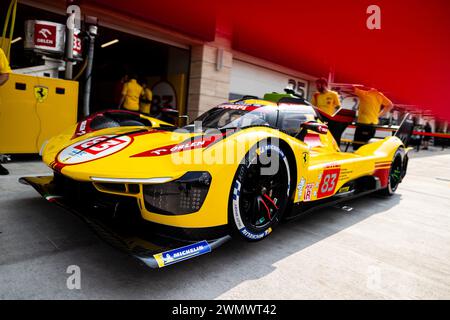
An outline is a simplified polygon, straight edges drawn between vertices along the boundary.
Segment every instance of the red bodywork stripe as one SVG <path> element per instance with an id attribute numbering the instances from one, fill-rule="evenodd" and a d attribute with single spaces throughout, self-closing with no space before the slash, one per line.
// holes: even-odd
<path id="1" fill-rule="evenodd" d="M 380 179 L 380 183 L 382 188 L 386 188 L 388 186 L 388 182 L 389 178 L 390 168 L 385 168 L 383 169 L 376 169 L 373 175 L 376 177 L 378 177 Z"/>
<path id="2" fill-rule="evenodd" d="M 190 138 L 178 144 L 167 145 L 162 147 L 160 147 L 139 153 L 131 156 L 132 157 L 148 157 L 163 156 L 168 155 L 174 153 L 201 148 L 205 148 L 223 139 L 225 133 L 208 137 L 202 136 L 194 138 Z"/>

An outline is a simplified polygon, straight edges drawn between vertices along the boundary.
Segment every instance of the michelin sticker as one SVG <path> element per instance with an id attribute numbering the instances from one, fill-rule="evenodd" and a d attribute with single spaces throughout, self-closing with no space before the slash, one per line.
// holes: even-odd
<path id="1" fill-rule="evenodd" d="M 159 267 L 167 266 L 185 260 L 211 252 L 211 248 L 207 241 L 203 241 L 186 246 L 168 251 L 154 255 L 154 257 L 157 262 Z"/>
<path id="2" fill-rule="evenodd" d="M 128 136 L 123 136 L 103 135 L 84 140 L 71 145 L 63 150 L 58 157 L 58 161 L 64 164 L 77 164 L 94 160 L 108 156 L 121 150 L 128 146 L 132 142 L 132 138 Z"/>

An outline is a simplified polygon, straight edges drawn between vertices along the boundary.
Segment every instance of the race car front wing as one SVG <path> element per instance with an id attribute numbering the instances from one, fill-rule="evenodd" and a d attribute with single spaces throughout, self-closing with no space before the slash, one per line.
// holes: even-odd
<path id="1" fill-rule="evenodd" d="M 39 176 L 35 177 L 23 177 L 19 179 L 20 183 L 32 186 L 37 191 L 48 201 L 53 203 L 71 212 L 88 224 L 100 238 L 116 248 L 129 254 L 151 268 L 160 268 L 199 256 L 211 252 L 232 238 L 228 235 L 212 240 L 192 241 L 175 238 L 155 232 L 147 233 L 143 234 L 138 232 L 134 233 L 132 229 L 128 228 L 122 228 L 119 224 L 111 223 L 95 214 L 93 214 L 92 209 L 84 207 L 78 203 L 78 205 L 57 192 L 53 183 L 53 176 Z"/>

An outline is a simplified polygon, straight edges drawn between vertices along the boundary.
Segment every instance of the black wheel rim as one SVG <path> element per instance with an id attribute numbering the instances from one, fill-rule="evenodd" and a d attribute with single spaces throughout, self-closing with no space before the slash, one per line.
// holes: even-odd
<path id="1" fill-rule="evenodd" d="M 243 177 L 242 182 L 241 196 L 239 204 L 242 217 L 245 222 L 246 226 L 250 227 L 257 230 L 263 230 L 270 226 L 274 220 L 278 219 L 287 202 L 288 179 L 288 175 L 286 166 L 282 159 L 279 159 L 279 168 L 273 174 L 265 175 L 262 174 L 262 169 L 271 165 L 263 165 L 257 160 L 249 165 Z"/>
<path id="2" fill-rule="evenodd" d="M 391 168 L 390 173 L 389 180 L 390 186 L 392 191 L 395 191 L 397 188 L 400 182 L 401 178 L 401 168 L 402 170 L 401 158 L 399 157 L 397 157 L 394 161 Z"/>

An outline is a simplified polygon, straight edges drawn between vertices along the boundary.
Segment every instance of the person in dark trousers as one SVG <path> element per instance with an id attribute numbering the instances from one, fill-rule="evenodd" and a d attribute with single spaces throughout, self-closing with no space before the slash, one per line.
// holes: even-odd
<path id="1" fill-rule="evenodd" d="M 379 118 L 390 111 L 393 107 L 393 103 L 382 93 L 375 89 L 363 86 L 355 85 L 351 88 L 351 93 L 359 97 L 358 116 L 354 139 L 353 149 L 356 150 L 362 145 L 366 143 L 375 136 L 376 130 L 376 126 L 379 122 Z"/>
<path id="2" fill-rule="evenodd" d="M 9 74 L 12 73 L 12 72 L 7 59 L 2 49 L 0 47 L 0 86 L 1 86 L 7 82 L 9 78 Z M 8 175 L 9 173 L 7 169 L 5 168 L 0 164 L 0 175 Z"/>
<path id="3" fill-rule="evenodd" d="M 424 136 L 423 139 L 423 150 L 428 150 L 429 144 L 429 140 L 430 142 L 431 138 L 430 136 Z M 426 125 L 424 127 L 424 132 L 427 133 L 432 133 L 432 129 L 430 124 L 428 123 L 430 122 L 426 122 Z"/>

